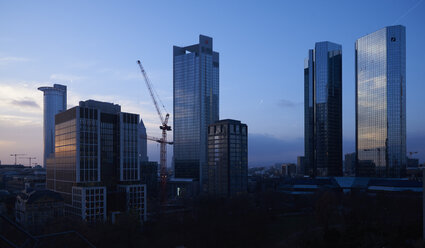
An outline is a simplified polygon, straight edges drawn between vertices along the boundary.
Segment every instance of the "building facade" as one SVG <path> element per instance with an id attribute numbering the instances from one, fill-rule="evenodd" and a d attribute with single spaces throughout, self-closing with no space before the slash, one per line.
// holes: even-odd
<path id="1" fill-rule="evenodd" d="M 342 46 L 328 41 L 315 43 L 315 49 L 309 50 L 309 54 L 305 61 L 304 74 L 304 96 L 305 118 L 305 175 L 316 176 L 342 176 L 342 50 Z"/>
<path id="2" fill-rule="evenodd" d="M 157 162 L 149 161 L 141 161 L 140 168 L 140 176 L 142 184 L 145 184 L 147 188 L 147 193 L 149 197 L 149 198 L 153 197 L 157 197 L 159 188 L 158 182 L 159 184 L 158 177 L 158 164 Z"/>
<path id="3" fill-rule="evenodd" d="M 345 154 L 344 165 L 344 174 L 350 176 L 354 175 L 356 170 L 356 153 L 347 153 L 349 154 Z"/>
<path id="4" fill-rule="evenodd" d="M 248 145 L 247 147 L 248 132 L 247 125 L 235 120 L 231 120 L 221 120 L 209 125 L 208 130 L 208 172 L 207 189 L 209 194 L 221 196 L 232 196 L 245 193 L 247 192 L 248 176 Z"/>
<path id="5" fill-rule="evenodd" d="M 200 181 L 201 190 L 206 184 L 204 179 L 208 176 L 207 167 L 207 133 L 208 125 L 213 123 L 219 120 L 219 53 L 213 51 L 213 42 L 212 38 L 206 36 L 200 35 L 198 44 L 185 47 L 180 47 L 174 46 L 173 51 L 173 92 L 174 106 L 173 110 L 174 136 L 174 169 L 176 178 L 192 178 Z"/>
<path id="6" fill-rule="evenodd" d="M 45 168 L 47 159 L 50 154 L 54 153 L 55 139 L 55 115 L 60 112 L 67 110 L 67 87 L 63 85 L 58 84 L 54 84 L 53 87 L 46 86 L 37 88 L 44 93 L 43 102 L 43 140 L 44 144 L 43 153 L 43 165 Z"/>
<path id="7" fill-rule="evenodd" d="M 146 128 L 142 119 L 141 119 L 138 127 L 139 129 L 139 140 L 140 138 L 139 153 L 140 161 L 142 162 L 146 162 L 148 161 L 147 150 L 147 138 Z"/>
<path id="8" fill-rule="evenodd" d="M 78 106 L 56 115 L 55 120 L 55 129 L 56 139 L 54 156 L 48 159 L 47 168 L 47 187 L 61 194 L 65 201 L 66 213 L 76 215 L 89 222 L 100 221 L 105 221 L 108 213 L 119 211 L 138 211 L 144 219 L 146 215 L 146 186 L 140 183 L 139 146 L 139 115 L 122 112 L 120 105 L 89 100 L 79 104 Z"/>
<path id="9" fill-rule="evenodd" d="M 356 98 L 356 141 L 357 163 L 357 176 L 396 177 L 403 176 L 407 162 L 406 157 L 406 40 L 405 27 L 399 25 L 384 28 L 358 39 L 355 44 Z"/>
<path id="10" fill-rule="evenodd" d="M 298 156 L 297 159 L 297 174 L 302 175 L 304 175 L 305 171 L 305 157 L 303 156 Z"/>
<path id="11" fill-rule="evenodd" d="M 35 190 L 28 188 L 17 195 L 15 206 L 15 221 L 30 231 L 35 231 L 40 228 L 47 224 L 48 221 L 53 219 L 64 215 L 64 201 L 60 194 L 50 190 Z"/>

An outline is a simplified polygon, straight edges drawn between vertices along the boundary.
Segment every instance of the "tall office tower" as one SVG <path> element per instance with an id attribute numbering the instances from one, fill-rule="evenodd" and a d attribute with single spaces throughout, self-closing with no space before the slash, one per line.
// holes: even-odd
<path id="1" fill-rule="evenodd" d="M 146 129 L 144 123 L 142 119 L 140 119 L 140 122 L 138 127 L 139 133 L 140 144 L 139 149 L 139 153 L 140 161 L 142 162 L 146 162 L 148 161 L 147 150 L 147 141 L 146 137 L 147 137 Z"/>
<path id="2" fill-rule="evenodd" d="M 145 185 L 140 184 L 139 157 L 138 153 L 139 143 L 138 127 L 140 115 L 121 112 L 121 107 L 114 104 L 89 100 L 84 102 L 80 102 L 79 106 L 70 109 L 55 116 L 55 152 L 53 157 L 48 158 L 46 169 L 47 188 L 62 194 L 65 201 L 66 212 L 78 216 L 90 222 L 106 220 L 107 214 L 118 211 L 136 211 L 140 213 L 141 217 L 146 218 L 146 193 Z"/>
<path id="3" fill-rule="evenodd" d="M 209 194 L 221 196 L 231 196 L 248 192 L 247 191 L 248 177 L 248 151 L 247 140 L 248 134 L 247 125 L 235 120 L 225 119 L 209 125 L 208 130 L 208 178 L 207 191 Z"/>
<path id="4" fill-rule="evenodd" d="M 60 112 L 65 111 L 67 107 L 67 87 L 63 85 L 58 84 L 54 84 L 53 87 L 46 86 L 44 87 L 40 87 L 37 89 L 44 92 L 43 107 L 44 111 L 43 115 L 43 138 L 44 142 L 43 161 L 43 165 L 45 168 L 47 159 L 50 154 L 54 153 L 55 135 L 54 133 L 55 129 L 55 115 Z"/>
<path id="5" fill-rule="evenodd" d="M 309 50 L 309 55 L 305 62 L 304 72 L 305 116 L 305 174 L 312 176 L 342 176 L 342 49 L 341 45 L 326 41 L 315 43 L 315 49 Z"/>
<path id="6" fill-rule="evenodd" d="M 407 162 L 406 157 L 406 35 L 404 26 L 399 25 L 384 28 L 358 39 L 355 44 L 356 90 L 356 136 L 357 170 L 356 175 L 361 176 L 396 177 L 403 176 Z"/>
<path id="7" fill-rule="evenodd" d="M 212 38 L 206 36 L 200 35 L 198 44 L 185 47 L 173 46 L 173 86 L 174 106 L 173 111 L 174 137 L 174 165 L 176 178 L 193 178 L 200 181 L 201 190 L 206 185 L 207 169 L 207 133 L 208 125 L 213 123 L 219 120 L 219 53 L 213 51 L 213 42 Z"/>

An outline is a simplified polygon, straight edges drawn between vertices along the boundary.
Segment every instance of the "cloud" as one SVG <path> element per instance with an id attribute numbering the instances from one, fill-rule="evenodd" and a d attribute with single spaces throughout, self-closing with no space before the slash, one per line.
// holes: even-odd
<path id="1" fill-rule="evenodd" d="M 63 82 L 69 82 L 78 81 L 84 79 L 85 77 L 75 75 L 67 74 L 63 74 L 60 73 L 56 74 L 52 74 L 50 77 L 50 79 Z"/>
<path id="2" fill-rule="evenodd" d="M 30 61 L 30 59 L 22 57 L 15 57 L 11 56 L 9 57 L 0 57 L 0 65 L 6 65 L 11 63 L 20 62 L 25 62 Z"/>
<path id="3" fill-rule="evenodd" d="M 292 108 L 302 106 L 302 103 L 299 103 L 295 102 L 285 99 L 280 99 L 278 103 L 278 106 L 285 108 Z"/>
<path id="4" fill-rule="evenodd" d="M 13 100 L 12 99 L 11 104 L 16 105 L 23 107 L 37 108 L 41 108 L 40 107 L 34 100 L 27 99 L 25 100 Z"/>
<path id="5" fill-rule="evenodd" d="M 4 118 L 6 116 L 13 116 L 17 118 L 33 119 L 34 122 L 38 122 L 41 118 L 42 112 L 42 108 L 43 96 L 42 92 L 38 91 L 36 87 L 40 86 L 40 82 L 19 81 L 9 80 L 0 80 L 0 118 Z"/>

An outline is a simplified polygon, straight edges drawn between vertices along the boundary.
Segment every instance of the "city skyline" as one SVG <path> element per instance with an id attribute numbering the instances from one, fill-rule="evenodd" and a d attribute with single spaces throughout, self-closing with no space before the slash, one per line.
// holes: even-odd
<path id="1" fill-rule="evenodd" d="M 25 6 L 1 3 L 0 27 L 5 31 L 0 40 L 0 46 L 8 49 L 0 50 L 0 107 L 0 159 L 3 164 L 14 163 L 10 153 L 26 153 L 37 158 L 38 163 L 42 164 L 42 95 L 36 87 L 58 83 L 67 85 L 69 106 L 77 106 L 79 101 L 94 99 L 118 103 L 128 112 L 138 113 L 145 122 L 148 134 L 159 137 L 158 121 L 142 78 L 137 69 L 136 59 L 142 59 L 158 93 L 168 109 L 172 110 L 172 45 L 193 44 L 199 34 L 204 34 L 214 38 L 215 48 L 221 53 L 220 92 L 221 119 L 230 118 L 241 119 L 250 126 L 249 145 L 249 166 L 266 165 L 276 162 L 294 162 L 297 156 L 303 155 L 303 88 L 302 65 L 306 50 L 314 43 L 323 40 L 331 40 L 343 45 L 343 154 L 355 151 L 354 46 L 356 39 L 387 26 L 398 24 L 406 25 L 407 43 L 407 152 L 416 151 L 423 164 L 425 156 L 425 148 L 422 141 L 425 137 L 422 127 L 425 123 L 420 107 L 424 105 L 422 81 L 424 77 L 421 46 L 425 40 L 423 29 L 425 6 L 420 1 L 393 2 L 385 6 L 370 2 L 370 8 L 363 11 L 359 3 L 339 5 L 349 15 L 340 24 L 326 17 L 311 27 L 289 11 L 303 8 L 303 3 L 289 7 L 284 5 L 262 5 L 259 9 L 259 23 L 251 23 L 250 16 L 255 13 L 253 4 L 249 3 L 242 7 L 247 13 L 232 13 L 240 5 L 223 3 L 212 6 L 217 10 L 223 8 L 223 19 L 215 25 L 196 25 L 181 32 L 174 32 L 172 28 L 187 23 L 199 14 L 193 14 L 173 24 L 168 22 L 177 16 L 170 10 L 183 7 L 171 5 L 163 10 L 171 15 L 163 22 L 148 14 L 145 9 L 163 9 L 162 4 L 150 6 L 131 4 L 135 10 L 131 11 L 129 6 L 102 6 L 98 20 L 87 16 L 95 7 L 96 3 L 71 5 L 59 4 L 33 6 L 29 4 Z M 159 149 L 156 144 L 149 143 L 148 154 L 151 160 L 159 161 Z M 299 23 L 296 29 L 287 32 L 291 18 Z M 74 8 L 82 9 L 75 18 L 66 12 Z M 354 18 L 361 8 L 363 18 L 353 23 Z M 31 24 L 23 21 L 21 15 L 25 15 L 34 20 Z M 387 10 L 377 14 L 382 18 L 375 18 L 377 7 Z M 232 33 L 235 28 L 241 33 L 236 38 Z M 158 22 L 152 26 L 148 25 L 150 18 Z M 328 7 L 337 8 L 328 5 L 318 6 L 314 5 L 319 9 Z M 196 5 L 188 8 L 197 10 L 201 7 Z M 265 44 L 277 44 L 273 49 Z M 109 16 L 113 16 L 112 21 L 106 21 Z M 278 35 L 274 30 L 283 30 Z M 242 88 L 239 94 L 233 93 Z"/>

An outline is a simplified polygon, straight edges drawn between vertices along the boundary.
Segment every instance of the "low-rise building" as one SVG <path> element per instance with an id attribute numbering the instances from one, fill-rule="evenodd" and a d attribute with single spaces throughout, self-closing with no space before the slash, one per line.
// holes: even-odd
<path id="1" fill-rule="evenodd" d="M 15 206 L 15 216 L 16 222 L 28 230 L 34 230 L 46 224 L 50 220 L 56 217 L 64 215 L 64 201 L 60 194 L 50 190 L 36 190 L 29 188 L 17 195 Z"/>

